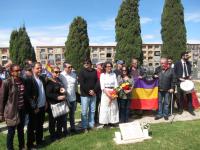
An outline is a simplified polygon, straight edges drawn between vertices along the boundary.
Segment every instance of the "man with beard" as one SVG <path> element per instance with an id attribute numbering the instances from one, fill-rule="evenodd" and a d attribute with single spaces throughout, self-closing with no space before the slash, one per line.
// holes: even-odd
<path id="1" fill-rule="evenodd" d="M 177 78 L 177 83 L 178 99 L 178 108 L 179 114 L 182 114 L 183 110 L 184 91 L 180 88 L 180 84 L 186 80 L 191 80 L 192 67 L 191 63 L 187 60 L 189 59 L 188 52 L 182 52 L 181 55 L 181 60 L 177 61 L 174 67 L 174 71 Z M 190 114 L 194 116 L 195 116 L 195 114 L 193 110 L 192 101 L 192 95 L 193 94 L 190 93 L 186 94 L 188 102 L 188 109 Z"/>

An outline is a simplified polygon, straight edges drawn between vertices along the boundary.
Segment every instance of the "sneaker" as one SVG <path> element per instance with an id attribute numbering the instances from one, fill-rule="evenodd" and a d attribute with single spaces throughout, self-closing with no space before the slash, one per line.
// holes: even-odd
<path id="1" fill-rule="evenodd" d="M 190 114 L 194 116 L 195 116 L 197 115 L 193 112 L 195 111 L 189 111 Z"/>
<path id="2" fill-rule="evenodd" d="M 162 118 L 162 116 L 158 115 L 155 117 L 155 120 L 158 120 Z"/>
<path id="3" fill-rule="evenodd" d="M 169 120 L 168 116 L 164 116 L 165 121 L 166 120 Z"/>

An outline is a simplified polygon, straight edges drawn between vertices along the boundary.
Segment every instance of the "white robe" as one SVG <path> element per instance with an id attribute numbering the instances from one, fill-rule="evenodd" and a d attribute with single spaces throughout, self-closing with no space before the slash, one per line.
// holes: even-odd
<path id="1" fill-rule="evenodd" d="M 103 91 L 107 87 L 114 87 L 114 88 L 118 87 L 118 84 L 116 76 L 114 73 L 102 73 L 100 77 L 100 83 L 102 91 L 101 102 L 100 107 L 99 122 L 100 124 L 117 123 L 119 122 L 119 112 L 117 100 L 112 100 L 111 104 L 110 101 L 108 97 Z"/>

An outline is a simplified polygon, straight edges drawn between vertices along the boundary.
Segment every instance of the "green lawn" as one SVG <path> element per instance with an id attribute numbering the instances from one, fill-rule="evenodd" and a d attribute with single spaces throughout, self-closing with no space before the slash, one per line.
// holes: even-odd
<path id="1" fill-rule="evenodd" d="M 200 82 L 194 82 L 195 86 L 195 90 L 199 93 L 200 93 Z"/>
<path id="2" fill-rule="evenodd" d="M 120 129 L 101 129 L 84 134 L 80 134 L 65 138 L 58 141 L 52 143 L 41 149 L 48 150 L 79 150 L 77 149 L 86 150 L 123 150 L 161 150 L 199 150 L 200 148 L 200 120 L 195 121 L 179 122 L 175 122 L 172 124 L 168 123 L 152 124 L 151 127 L 152 135 L 152 139 L 140 143 L 125 145 L 117 145 L 113 142 L 114 132 Z M 0 133 L 0 149 L 5 150 L 5 144 L 6 136 Z M 17 140 L 15 136 L 15 145 L 17 148 Z M 48 134 L 46 131 L 46 137 Z"/>

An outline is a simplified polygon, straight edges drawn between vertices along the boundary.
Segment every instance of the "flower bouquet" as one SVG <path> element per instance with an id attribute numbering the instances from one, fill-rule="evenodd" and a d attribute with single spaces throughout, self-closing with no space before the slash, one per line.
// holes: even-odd
<path id="1" fill-rule="evenodd" d="M 131 83 L 127 81 L 128 82 L 125 82 L 120 85 L 120 89 L 123 90 L 130 90 L 132 86 L 132 84 Z"/>
<path id="2" fill-rule="evenodd" d="M 112 98 L 112 99 L 111 99 L 109 104 L 111 104 L 111 101 L 113 100 L 117 100 L 118 94 L 121 89 L 119 88 L 121 87 L 117 87 L 117 88 L 107 90 L 107 91 Z"/>

